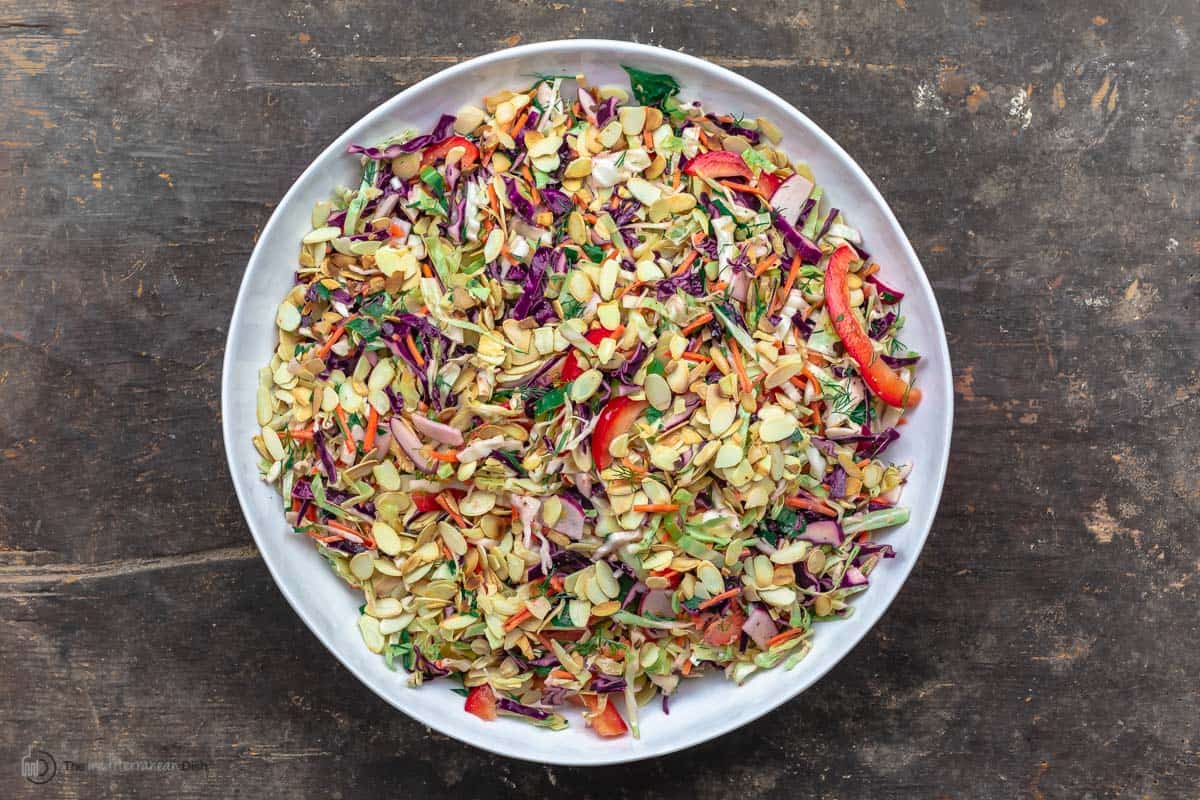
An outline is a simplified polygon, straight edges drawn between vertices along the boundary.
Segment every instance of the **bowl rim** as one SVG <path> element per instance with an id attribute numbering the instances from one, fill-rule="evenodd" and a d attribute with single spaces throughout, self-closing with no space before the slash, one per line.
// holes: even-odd
<path id="1" fill-rule="evenodd" d="M 924 267 L 894 213 L 874 182 L 840 144 L 794 105 L 744 75 L 696 56 L 658 46 L 617 40 L 588 38 L 551 40 L 510 47 L 467 59 L 429 75 L 387 99 L 349 125 L 307 165 L 280 200 L 256 240 L 242 277 L 226 339 L 221 382 L 221 419 L 226 461 L 243 516 L 276 587 L 315 637 L 357 679 L 389 705 L 442 734 L 491 753 L 523 761 L 564 766 L 601 766 L 626 763 L 673 753 L 703 743 L 755 721 L 808 689 L 842 661 L 877 623 L 897 597 L 912 572 L 930 534 L 942 496 L 949 459 L 954 407 L 951 360 L 940 308 Z M 903 255 L 916 266 L 914 280 L 933 313 L 928 321 L 933 327 L 940 357 L 945 365 L 942 390 L 946 403 L 942 424 L 946 447 L 939 474 L 933 477 L 933 502 L 928 524 L 917 533 L 912 559 L 902 566 L 895 591 L 859 612 L 872 617 L 835 660 L 807 674 L 745 719 L 733 719 L 701 732 L 686 732 L 637 752 L 610 753 L 600 745 L 586 758 L 560 757 L 548 758 L 505 751 L 489 740 L 476 741 L 465 737 L 450 721 L 402 707 L 385 694 L 334 645 L 296 599 L 293 586 L 281 573 L 281 566 L 268 558 L 262 544 L 265 534 L 256 526 L 250 508 L 255 505 L 236 469 L 233 454 L 241 443 L 235 439 L 231 412 L 234 406 L 231 353 L 244 328 L 250 277 L 262 255 L 262 244 L 285 217 L 282 213 L 307 177 L 329 158 L 344 153 L 344 141 L 353 129 L 367 126 L 404 104 L 405 99 L 430 85 L 452 79 L 471 70 L 548 50 L 560 55 L 601 51 L 618 56 L 649 55 L 739 85 L 748 93 L 786 108 L 863 186 L 880 211 L 885 225 L 895 228 Z"/>

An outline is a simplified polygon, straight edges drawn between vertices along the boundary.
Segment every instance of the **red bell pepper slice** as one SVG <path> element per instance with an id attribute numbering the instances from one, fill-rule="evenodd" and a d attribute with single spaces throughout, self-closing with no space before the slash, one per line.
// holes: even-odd
<path id="1" fill-rule="evenodd" d="M 467 696 L 464 707 L 466 711 L 486 721 L 492 721 L 497 719 L 496 700 L 494 693 L 489 685 L 485 684 L 471 689 Z"/>
<path id="2" fill-rule="evenodd" d="M 418 512 L 423 513 L 434 511 L 441 510 L 441 506 L 437 503 L 437 494 L 421 493 L 413 493 L 412 498 L 414 505 Z M 466 494 L 462 490 L 454 489 L 446 490 L 457 499 L 461 499 Z"/>
<path id="3" fill-rule="evenodd" d="M 584 371 L 580 365 L 573 348 L 565 357 L 561 371 L 562 381 L 570 381 L 580 376 Z M 603 328 L 591 329 L 585 333 L 585 338 L 594 345 L 598 345 L 603 339 L 616 337 L 624 331 L 618 330 L 611 330 Z"/>
<path id="4" fill-rule="evenodd" d="M 604 470 L 611 464 L 612 458 L 609 452 L 609 446 L 613 440 L 630 429 L 633 423 L 649 405 L 646 400 L 636 401 L 627 396 L 620 396 L 610 400 L 601 411 L 592 436 L 591 450 L 593 460 L 598 470 Z"/>
<path id="5" fill-rule="evenodd" d="M 727 151 L 714 151 L 700 154 L 688 162 L 684 169 L 685 174 L 712 179 L 717 179 L 738 176 L 748 181 L 753 178 L 753 172 L 738 153 Z"/>
<path id="6" fill-rule="evenodd" d="M 582 695 L 582 699 L 592 714 L 586 721 L 599 736 L 608 738 L 622 736 L 628 732 L 628 727 L 610 697 L 606 703 L 603 711 L 596 713 L 602 700 L 598 697 L 593 695 Z"/>
<path id="7" fill-rule="evenodd" d="M 462 136 L 453 136 L 428 146 L 423 151 L 421 162 L 422 166 L 430 165 L 443 159 L 449 151 L 455 147 L 462 147 L 465 151 L 460 161 L 462 167 L 470 167 L 479 156 L 479 149 L 474 143 Z"/>
<path id="8" fill-rule="evenodd" d="M 772 197 L 783 181 L 773 174 L 764 171 L 759 176 L 757 183 L 757 188 L 761 189 L 769 200 Z"/>
<path id="9" fill-rule="evenodd" d="M 847 279 L 848 264 L 856 255 L 848 244 L 842 244 L 830 258 L 825 273 L 825 303 L 836 332 L 849 354 L 858 365 L 865 381 L 871 391 L 891 406 L 899 408 L 913 408 L 920 402 L 921 392 L 906 382 L 880 358 L 871 341 L 858 322 L 851 309 Z"/>
<path id="10" fill-rule="evenodd" d="M 746 618 L 739 604 L 733 603 L 729 612 L 708 624 L 704 632 L 704 641 L 710 645 L 723 646 L 736 641 L 741 634 Z"/>

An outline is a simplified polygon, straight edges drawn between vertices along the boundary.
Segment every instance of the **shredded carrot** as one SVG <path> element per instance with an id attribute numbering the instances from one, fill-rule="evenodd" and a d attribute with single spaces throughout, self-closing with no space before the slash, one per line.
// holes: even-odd
<path id="1" fill-rule="evenodd" d="M 351 434 L 346 413 L 343 407 L 340 404 L 335 407 L 335 414 L 338 422 L 346 438 L 350 443 L 354 444 Z"/>
<path id="2" fill-rule="evenodd" d="M 761 276 L 779 262 L 779 258 L 777 254 L 772 253 L 771 255 L 762 261 L 755 267 L 754 274 L 756 278 Z"/>
<path id="3" fill-rule="evenodd" d="M 465 528 L 470 527 L 466 520 L 450 505 L 446 492 L 442 492 L 436 496 L 436 501 L 440 507 L 448 513 L 453 518 L 460 528 Z"/>
<path id="4" fill-rule="evenodd" d="M 740 384 L 743 391 L 748 394 L 753 391 L 753 387 L 746 372 L 742 357 L 739 351 L 739 345 L 730 338 L 729 343 L 734 368 L 738 375 Z"/>
<path id="5" fill-rule="evenodd" d="M 653 152 L 654 148 L 653 133 L 648 129 L 643 132 L 643 138 L 647 152 Z"/>
<path id="6" fill-rule="evenodd" d="M 710 293 L 714 293 L 719 292 L 724 290 L 728 285 L 726 281 L 719 281 L 709 285 L 708 289 Z"/>
<path id="7" fill-rule="evenodd" d="M 680 505 L 671 503 L 650 503 L 648 504 L 636 504 L 632 507 L 632 511 L 644 513 L 671 513 L 679 510 Z"/>
<path id="8" fill-rule="evenodd" d="M 806 387 L 806 382 L 802 376 L 794 376 L 789 380 L 798 390 L 804 391 Z"/>
<path id="9" fill-rule="evenodd" d="M 622 460 L 623 465 L 627 467 L 630 471 L 641 474 L 645 474 L 648 470 L 632 462 L 628 457 L 624 457 Z"/>
<path id="10" fill-rule="evenodd" d="M 908 424 L 908 419 L 904 417 L 901 417 L 897 422 L 898 427 L 899 426 L 906 425 Z"/>
<path id="11" fill-rule="evenodd" d="M 515 628 L 526 620 L 532 617 L 531 613 L 526 607 L 522 606 L 517 612 L 504 623 L 504 630 L 509 631 Z"/>
<path id="12" fill-rule="evenodd" d="M 536 204 L 540 204 L 541 199 L 537 189 L 536 184 L 527 162 L 522 165 L 522 173 L 529 185 L 530 194 L 532 201 Z"/>
<path id="13" fill-rule="evenodd" d="M 422 270 L 423 276 L 427 278 L 433 278 L 433 273 L 429 265 L 423 262 L 421 266 Z"/>
<path id="14" fill-rule="evenodd" d="M 564 587 L 564 579 L 562 575 L 556 573 L 550 577 L 550 585 L 554 592 L 559 593 L 563 591 Z"/>
<path id="15" fill-rule="evenodd" d="M 630 292 L 641 287 L 645 283 L 640 280 L 635 280 L 634 282 L 626 286 L 618 288 L 614 294 L 614 299 L 618 299 Z"/>
<path id="16" fill-rule="evenodd" d="M 410 352 L 413 356 L 419 368 L 424 368 L 426 364 L 425 360 L 418 349 L 411 333 L 407 333 L 405 341 Z"/>
<path id="17" fill-rule="evenodd" d="M 714 317 L 711 312 L 706 312 L 694 320 L 681 330 L 680 334 L 686 337 L 696 330 L 711 322 Z"/>
<path id="18" fill-rule="evenodd" d="M 373 449 L 377 432 L 379 413 L 375 407 L 371 406 L 368 417 L 367 428 L 363 443 L 363 449 L 366 451 Z"/>
<path id="19" fill-rule="evenodd" d="M 515 119 L 508 132 L 510 136 L 515 136 L 522 128 L 528 119 L 529 113 L 526 112 Z"/>
<path id="20" fill-rule="evenodd" d="M 681 180 L 681 171 L 677 168 L 672 177 L 672 190 L 678 190 L 680 186 Z"/>
<path id="21" fill-rule="evenodd" d="M 287 434 L 292 440 L 307 441 L 312 441 L 314 437 L 314 431 L 311 429 L 288 429 Z"/>
<path id="22" fill-rule="evenodd" d="M 404 234 L 403 228 L 397 223 L 393 222 L 389 226 L 387 230 L 390 237 L 397 238 L 403 236 Z"/>
<path id="23" fill-rule="evenodd" d="M 698 363 L 711 363 L 711 359 L 698 353 L 692 352 L 683 352 L 680 357 L 683 360 Z"/>
<path id="24" fill-rule="evenodd" d="M 698 605 L 698 609 L 704 609 L 718 604 L 723 601 L 739 595 L 741 591 L 741 587 L 735 587 L 714 596 Z"/>
<path id="25" fill-rule="evenodd" d="M 865 469 L 871 462 L 871 458 L 865 458 L 856 463 L 856 466 L 860 469 Z"/>
<path id="26" fill-rule="evenodd" d="M 860 273 L 859 277 L 864 279 L 874 274 L 879 271 L 880 267 L 878 263 L 872 262 Z"/>
<path id="27" fill-rule="evenodd" d="M 434 450 L 430 450 L 427 454 L 432 459 L 448 463 L 458 463 L 458 457 L 457 453 L 451 452 L 447 453 Z"/>
<path id="28" fill-rule="evenodd" d="M 690 658 L 684 660 L 681 667 L 681 671 L 684 676 L 690 675 L 692 668 L 692 663 Z"/>
<path id="29" fill-rule="evenodd" d="M 497 195 L 494 187 L 491 182 L 488 182 L 487 187 L 490 207 L 497 219 L 501 217 L 501 211 Z"/>
<path id="30" fill-rule="evenodd" d="M 805 628 L 792 628 L 776 635 L 767 640 L 765 643 L 767 649 L 796 637 L 804 632 Z"/>
<path id="31" fill-rule="evenodd" d="M 801 264 L 801 257 L 797 253 L 793 258 L 788 275 L 780 291 L 776 294 L 775 311 L 783 307 L 798 275 Z"/>
<path id="32" fill-rule="evenodd" d="M 357 315 L 352 315 L 345 319 L 332 330 L 329 336 L 317 351 L 317 357 L 323 359 L 327 356 L 336 342 L 344 335 L 346 328 L 346 324 L 357 317 Z"/>
<path id="33" fill-rule="evenodd" d="M 546 675 L 549 677 L 565 680 L 575 680 L 575 675 L 564 669 L 554 668 Z"/>
<path id="34" fill-rule="evenodd" d="M 823 423 L 821 410 L 823 403 L 818 400 L 813 403 L 811 410 L 813 418 L 813 426 L 818 434 L 823 434 Z"/>
<path id="35" fill-rule="evenodd" d="M 744 183 L 737 182 L 726 180 L 721 180 L 717 182 L 732 190 L 754 194 L 760 197 L 765 201 L 769 200 L 764 190 Z"/>
<path id="36" fill-rule="evenodd" d="M 825 504 L 817 500 L 809 498 L 803 495 L 785 499 L 785 505 L 791 508 L 807 510 L 810 510 L 825 516 L 833 517 L 837 517 L 837 512 Z"/>
<path id="37" fill-rule="evenodd" d="M 672 277 L 683 275 L 691 266 L 700 254 L 697 250 L 691 250 L 676 270 L 672 273 Z"/>
<path id="38" fill-rule="evenodd" d="M 333 520 L 329 520 L 324 524 L 329 527 L 342 532 L 351 534 L 361 539 L 369 548 L 373 549 L 375 545 L 374 541 L 367 535 L 356 529 Z"/>

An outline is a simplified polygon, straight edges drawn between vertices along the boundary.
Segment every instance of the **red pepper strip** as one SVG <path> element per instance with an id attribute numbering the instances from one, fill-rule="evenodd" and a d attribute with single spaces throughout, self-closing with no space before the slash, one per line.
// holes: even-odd
<path id="1" fill-rule="evenodd" d="M 471 166 L 479 156 L 479 149 L 474 143 L 462 136 L 452 136 L 424 149 L 421 161 L 422 166 L 429 165 L 444 158 L 449 151 L 455 147 L 462 147 L 465 151 L 459 163 L 465 168 Z"/>
<path id="2" fill-rule="evenodd" d="M 737 176 L 749 181 L 753 178 L 753 172 L 738 153 L 726 151 L 713 151 L 700 154 L 687 163 L 683 171 L 687 174 L 712 179 L 726 178 Z"/>
<path id="3" fill-rule="evenodd" d="M 486 721 L 491 721 L 497 719 L 496 698 L 494 693 L 489 685 L 484 684 L 471 689 L 467 696 L 464 707 L 466 711 Z"/>
<path id="4" fill-rule="evenodd" d="M 592 715 L 586 722 L 598 735 L 605 738 L 623 736 L 629 731 L 627 725 L 616 708 L 611 696 L 607 701 L 603 710 L 596 713 L 602 701 L 598 696 L 587 694 L 581 696 Z"/>
<path id="5" fill-rule="evenodd" d="M 609 401 L 601 411 L 595 428 L 592 435 L 591 451 L 593 460 L 598 470 L 606 469 L 612 463 L 612 457 L 609 452 L 609 446 L 614 439 L 629 430 L 635 421 L 648 406 L 647 400 L 635 401 L 626 396 L 620 396 Z"/>
<path id="6" fill-rule="evenodd" d="M 759 176 L 757 183 L 757 188 L 763 191 L 767 199 L 769 200 L 782 183 L 782 180 L 773 174 L 764 171 Z"/>
<path id="7" fill-rule="evenodd" d="M 565 357 L 561 371 L 561 377 L 564 382 L 573 380 L 584 372 L 580 364 L 573 348 Z M 620 336 L 625 329 L 621 325 L 616 331 L 603 328 L 599 328 L 587 331 L 584 336 L 591 343 L 596 346 L 604 339 Z"/>
<path id="8" fill-rule="evenodd" d="M 825 272 L 825 303 L 836 332 L 850 355 L 858 365 L 865 381 L 871 391 L 891 406 L 899 408 L 913 408 L 920 402 L 921 392 L 906 382 L 880 358 L 871 341 L 854 316 L 850 304 L 847 277 L 848 265 L 856 254 L 848 244 L 842 244 L 830 258 Z"/>

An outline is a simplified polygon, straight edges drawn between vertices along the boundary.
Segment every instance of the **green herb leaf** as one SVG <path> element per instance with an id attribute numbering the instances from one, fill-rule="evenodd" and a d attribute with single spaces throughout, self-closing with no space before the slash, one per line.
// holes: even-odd
<path id="1" fill-rule="evenodd" d="M 664 110 L 674 110 L 666 107 L 667 101 L 680 91 L 680 85 L 672 76 L 665 74 L 653 73 L 622 65 L 622 67 L 628 75 L 633 93 L 638 102 L 643 105 L 660 107 Z"/>
<path id="2" fill-rule="evenodd" d="M 602 263 L 604 252 L 602 248 L 593 244 L 584 244 L 581 247 L 584 252 L 590 260 L 595 263 Z"/>
<path id="3" fill-rule="evenodd" d="M 550 413 L 564 404 L 566 399 L 567 393 L 571 384 L 567 383 L 548 392 L 536 402 L 534 411 L 536 417 L 540 417 Z"/>

